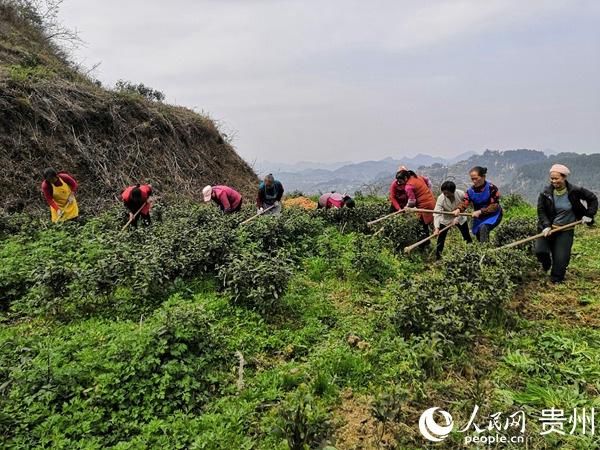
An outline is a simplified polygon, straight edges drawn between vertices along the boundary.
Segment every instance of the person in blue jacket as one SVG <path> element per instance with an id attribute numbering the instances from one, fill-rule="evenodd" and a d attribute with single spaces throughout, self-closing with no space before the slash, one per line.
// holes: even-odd
<path id="1" fill-rule="evenodd" d="M 479 242 L 484 243 L 488 242 L 490 233 L 494 228 L 500 224 L 503 212 L 500 203 L 500 193 L 497 187 L 493 184 L 486 180 L 487 168 L 478 166 L 474 166 L 469 172 L 471 180 L 473 184 L 465 193 L 463 201 L 454 212 L 457 217 L 461 211 L 464 212 L 472 203 L 473 207 L 472 219 L 473 217 L 472 232 L 477 238 Z"/>
<path id="2" fill-rule="evenodd" d="M 272 214 L 280 214 L 282 209 L 281 204 L 281 200 L 284 192 L 284 188 L 281 182 L 277 180 L 275 180 L 272 174 L 268 174 L 260 184 L 259 186 L 256 203 L 259 213 Z"/>

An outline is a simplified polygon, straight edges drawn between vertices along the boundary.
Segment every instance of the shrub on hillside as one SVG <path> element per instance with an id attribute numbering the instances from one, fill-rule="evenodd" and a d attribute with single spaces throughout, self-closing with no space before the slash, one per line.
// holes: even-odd
<path id="1" fill-rule="evenodd" d="M 155 223 L 150 227 L 120 232 L 119 214 L 110 212 L 81 226 L 70 223 L 62 224 L 37 233 L 35 240 L 28 239 L 22 233 L 3 241 L 0 250 L 0 285 L 2 292 L 0 299 L 5 307 L 21 314 L 32 315 L 48 313 L 65 320 L 97 314 L 106 314 L 127 317 L 155 308 L 165 297 L 176 280 L 216 274 L 216 268 L 224 263 L 230 250 L 232 221 L 213 209 L 179 205 L 165 210 L 165 221 Z"/>
<path id="2" fill-rule="evenodd" d="M 313 238 L 317 237 L 323 230 L 323 221 L 312 217 L 301 210 L 289 209 L 279 216 L 269 216 L 261 217 L 248 224 L 241 227 L 237 230 L 238 237 L 237 246 L 251 245 L 256 244 L 263 251 L 270 254 L 280 249 L 286 246 L 295 256 L 303 256 L 313 244 Z"/>
<path id="3" fill-rule="evenodd" d="M 218 275 L 223 290 L 230 295 L 233 302 L 246 305 L 263 313 L 268 312 L 276 307 L 278 301 L 285 290 L 292 274 L 294 262 L 286 250 L 281 249 L 274 253 L 266 253 L 256 246 L 252 247 L 248 246 L 241 249 L 235 254 L 230 256 L 230 261 L 220 268 Z"/>
<path id="4" fill-rule="evenodd" d="M 23 238 L 34 238 L 39 230 L 48 229 L 48 220 L 39 216 L 34 217 L 25 213 L 5 214 L 0 214 L 0 239 L 6 239 L 13 235 L 22 234 Z"/>
<path id="5" fill-rule="evenodd" d="M 416 278 L 396 289 L 395 293 L 398 303 L 395 315 L 395 324 L 404 335 L 419 335 L 439 333 L 447 340 L 457 343 L 467 340 L 492 317 L 499 312 L 512 296 L 517 282 L 522 278 L 526 268 L 531 264 L 531 259 L 522 252 L 511 250 L 499 252 L 489 252 L 487 248 L 470 247 L 462 249 L 457 249 L 451 256 L 446 254 L 440 271 Z"/>
<path id="6" fill-rule="evenodd" d="M 115 86 L 115 91 L 123 93 L 130 93 L 138 95 L 148 100 L 161 102 L 166 98 L 163 92 L 154 89 L 141 83 L 136 84 L 131 82 L 122 80 L 118 80 Z"/>
<path id="7" fill-rule="evenodd" d="M 327 210 L 323 209 L 316 210 L 312 213 L 316 217 L 320 217 L 330 224 L 337 225 L 343 232 L 359 231 L 357 232 L 367 233 L 371 231 L 367 225 L 368 222 L 383 216 L 389 212 L 389 204 L 381 202 L 379 203 L 363 204 L 359 204 L 354 208 L 349 208 L 331 209 Z"/>
<path id="8" fill-rule="evenodd" d="M 402 254 L 405 247 L 413 244 L 423 238 L 422 226 L 419 222 L 415 214 L 401 214 L 386 220 L 377 226 L 384 227 L 380 235 L 387 241 L 390 247 L 398 254 Z"/>
<path id="9" fill-rule="evenodd" d="M 534 235 L 538 233 L 537 226 L 537 220 L 534 218 L 514 218 L 503 221 L 496 229 L 493 234 L 493 241 L 496 246 L 502 246 Z M 530 248 L 533 246 L 533 242 L 531 243 L 518 248 Z"/>

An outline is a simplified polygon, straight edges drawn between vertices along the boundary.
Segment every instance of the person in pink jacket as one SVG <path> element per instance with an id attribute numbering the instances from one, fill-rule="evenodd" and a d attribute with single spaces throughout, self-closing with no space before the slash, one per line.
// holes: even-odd
<path id="1" fill-rule="evenodd" d="M 205 202 L 214 201 L 225 214 L 239 212 L 241 208 L 243 199 L 241 194 L 232 188 L 224 185 L 211 186 L 210 185 L 203 187 L 203 198 Z"/>
<path id="2" fill-rule="evenodd" d="M 341 194 L 336 192 L 330 192 L 332 193 L 327 193 L 320 196 L 317 207 L 319 209 L 323 208 L 328 209 L 332 208 L 337 209 L 344 207 L 354 208 L 355 204 L 354 200 L 350 196 Z"/>

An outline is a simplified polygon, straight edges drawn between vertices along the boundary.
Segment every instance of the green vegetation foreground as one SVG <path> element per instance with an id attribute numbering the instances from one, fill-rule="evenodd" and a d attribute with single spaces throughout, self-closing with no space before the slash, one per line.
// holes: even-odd
<path id="1" fill-rule="evenodd" d="M 577 229 L 573 259 L 565 284 L 552 287 L 538 270 L 529 248 L 494 252 L 480 244 L 466 245 L 455 231 L 449 233 L 444 256 L 438 264 L 433 254 L 401 255 L 402 249 L 418 240 L 422 227 L 415 217 L 397 216 L 374 237 L 364 224 L 388 212 L 387 204 L 375 202 L 351 209 L 306 211 L 287 209 L 278 217 L 263 217 L 242 228 L 238 223 L 254 213 L 247 207 L 236 217 L 186 203 L 155 207 L 157 219 L 148 229 L 120 232 L 122 220 L 117 209 L 81 224 L 66 223 L 50 227 L 45 221 L 19 215 L 0 218 L 0 446 L 10 448 L 282 448 L 422 448 L 428 445 L 418 431 L 419 414 L 434 405 L 452 410 L 455 421 L 465 423 L 477 404 L 482 416 L 518 406 L 533 413 L 542 408 L 599 407 L 600 380 L 600 298 L 593 287 L 600 274 L 598 229 Z M 513 197 L 505 199 L 506 219 L 494 232 L 492 245 L 500 245 L 537 233 L 534 209 Z M 539 423 L 527 427 L 528 448 L 598 448 L 593 436 L 539 435 Z M 462 448 L 462 434 L 450 434 L 443 448 Z"/>

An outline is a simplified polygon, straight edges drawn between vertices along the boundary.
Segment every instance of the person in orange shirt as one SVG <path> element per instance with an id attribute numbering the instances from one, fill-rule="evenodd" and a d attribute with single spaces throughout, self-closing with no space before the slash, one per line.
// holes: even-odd
<path id="1" fill-rule="evenodd" d="M 52 222 L 56 223 L 61 221 L 76 220 L 79 215 L 78 205 L 75 195 L 78 189 L 78 184 L 74 177 L 65 172 L 58 172 L 52 168 L 46 168 L 43 173 L 44 180 L 41 185 L 41 190 L 46 201 L 50 208 Z"/>
<path id="2" fill-rule="evenodd" d="M 406 209 L 411 208 L 416 208 L 434 210 L 436 201 L 431 190 L 431 183 L 428 177 L 417 175 L 414 171 L 401 168 L 396 174 L 396 180 L 399 187 L 405 190 L 408 201 L 406 205 Z M 433 222 L 433 214 L 429 213 L 419 213 L 419 220 L 422 225 L 424 237 L 429 236 L 430 232 L 430 226 Z"/>

